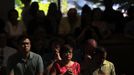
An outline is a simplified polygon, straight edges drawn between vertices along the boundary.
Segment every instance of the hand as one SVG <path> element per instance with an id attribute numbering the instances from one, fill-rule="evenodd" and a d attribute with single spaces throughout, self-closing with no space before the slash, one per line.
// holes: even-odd
<path id="1" fill-rule="evenodd" d="M 65 74 L 63 75 L 73 75 L 73 72 L 71 70 L 67 70 Z"/>

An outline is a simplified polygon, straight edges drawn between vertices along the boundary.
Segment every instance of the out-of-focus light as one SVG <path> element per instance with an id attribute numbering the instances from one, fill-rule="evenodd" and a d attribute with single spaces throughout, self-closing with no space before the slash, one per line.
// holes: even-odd
<path id="1" fill-rule="evenodd" d="M 45 4 L 46 3 L 48 3 L 48 1 L 45 0 L 41 1 L 41 2 Z"/>
<path id="2" fill-rule="evenodd" d="M 96 3 L 97 6 L 100 6 L 102 4 L 100 3 Z"/>
<path id="3" fill-rule="evenodd" d="M 67 7 L 68 11 L 70 8 L 75 8 L 77 7 L 73 4 L 68 4 L 68 9 Z"/>
<path id="4" fill-rule="evenodd" d="M 117 9 L 121 6 L 119 4 L 115 4 L 111 7 L 115 10 L 119 10 Z"/>
<path id="5" fill-rule="evenodd" d="M 86 4 L 92 9 L 93 9 L 94 3 L 90 1 L 86 1 Z"/>
<path id="6" fill-rule="evenodd" d="M 32 0 L 32 2 L 38 2 L 38 0 Z"/>
<path id="7" fill-rule="evenodd" d="M 126 11 L 123 9 L 120 11 L 123 13 Z"/>
<path id="8" fill-rule="evenodd" d="M 124 17 L 125 17 L 129 16 L 127 14 L 127 10 L 126 12 L 123 8 L 121 11 L 122 12 Z"/>
<path id="9" fill-rule="evenodd" d="M 131 4 L 131 6 L 134 6 L 134 4 Z"/>
<path id="10" fill-rule="evenodd" d="M 129 16 L 125 13 L 122 15 L 125 17 Z"/>
<path id="11" fill-rule="evenodd" d="M 91 7 L 96 8 L 97 8 L 97 5 L 95 4 Z"/>
<path id="12" fill-rule="evenodd" d="M 101 6 L 99 7 L 103 12 L 105 10 L 105 6 Z"/>

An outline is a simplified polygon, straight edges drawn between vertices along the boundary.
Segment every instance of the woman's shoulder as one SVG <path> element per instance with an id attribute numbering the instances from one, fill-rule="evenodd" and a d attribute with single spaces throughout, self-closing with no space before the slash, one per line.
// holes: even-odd
<path id="1" fill-rule="evenodd" d="M 78 62 L 74 61 L 73 61 L 75 65 L 80 65 Z"/>
<path id="2" fill-rule="evenodd" d="M 74 61 L 72 61 L 72 67 L 80 67 L 80 64 L 78 62 Z"/>

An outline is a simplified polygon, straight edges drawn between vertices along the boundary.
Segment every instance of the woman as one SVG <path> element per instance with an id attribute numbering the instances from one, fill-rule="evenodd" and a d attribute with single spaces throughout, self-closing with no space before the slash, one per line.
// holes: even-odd
<path id="1" fill-rule="evenodd" d="M 80 73 L 80 64 L 76 62 L 72 61 L 73 51 L 73 49 L 70 45 L 66 44 L 62 46 L 60 51 L 60 55 L 62 59 L 56 62 L 53 66 L 50 72 L 50 75 L 79 75 Z"/>
<path id="2" fill-rule="evenodd" d="M 8 45 L 15 48 L 17 47 L 17 42 L 16 44 L 18 37 L 20 37 L 22 34 L 26 33 L 26 28 L 22 21 L 18 20 L 18 11 L 15 9 L 10 9 L 8 12 L 8 21 L 6 22 L 5 31 L 7 32 L 8 38 Z"/>

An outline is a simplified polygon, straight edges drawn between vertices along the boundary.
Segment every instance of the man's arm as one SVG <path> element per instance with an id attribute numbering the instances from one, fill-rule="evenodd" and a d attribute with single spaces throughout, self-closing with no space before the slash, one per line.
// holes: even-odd
<path id="1" fill-rule="evenodd" d="M 39 54 L 38 62 L 37 60 L 38 64 L 37 62 L 37 67 L 38 71 L 37 69 L 37 75 L 43 75 L 44 71 L 44 66 L 43 61 L 41 56 Z"/>
<path id="2" fill-rule="evenodd" d="M 14 55 L 13 55 L 9 57 L 7 63 L 7 67 L 6 72 L 7 70 L 7 75 L 14 75 L 14 72 L 13 67 L 15 64 L 15 60 Z"/>

